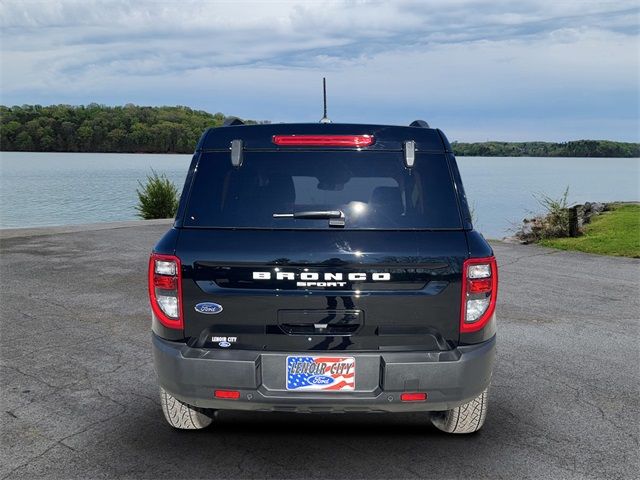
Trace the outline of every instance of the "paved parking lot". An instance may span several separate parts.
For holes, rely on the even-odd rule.
[[[499,302],[499,352],[490,398],[490,412],[483,431],[472,436],[447,436],[431,427],[425,415],[310,415],[221,412],[214,428],[200,432],[173,431],[162,418],[151,359],[148,304],[145,280],[147,254],[167,225],[146,225],[45,235],[1,232],[0,345],[0,478],[375,478],[638,478],[640,390],[639,319],[640,261],[561,252],[534,247],[494,244],[501,270]]]

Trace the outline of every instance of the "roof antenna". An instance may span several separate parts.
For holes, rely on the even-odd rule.
[[[323,112],[324,112],[323,116],[320,121],[320,123],[331,123],[331,121],[327,116],[327,110],[326,89],[326,79],[327,78],[323,77],[323,96],[324,108]]]

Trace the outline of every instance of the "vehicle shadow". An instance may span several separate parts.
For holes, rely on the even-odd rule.
[[[201,431],[178,431],[161,422],[145,421],[136,432],[130,430],[121,437],[118,445],[123,446],[130,442],[125,454],[144,459],[150,468],[144,472],[136,471],[136,477],[173,478],[308,478],[312,477],[333,478],[411,478],[429,476],[429,471],[449,472],[452,462],[459,462],[460,456],[486,458],[492,451],[491,435],[486,432],[463,436],[446,435],[431,426],[428,414],[309,414],[246,412],[222,411],[211,427]],[[136,440],[142,435],[148,440],[142,443]]]

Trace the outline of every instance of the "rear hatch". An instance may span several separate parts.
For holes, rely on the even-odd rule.
[[[467,247],[455,192],[444,152],[417,153],[414,167],[407,168],[403,151],[305,149],[273,151],[244,151],[241,166],[232,166],[229,150],[201,152],[190,189],[176,250],[182,262],[184,330],[191,346],[278,351],[310,351],[339,350],[358,351],[447,350],[458,344],[462,269]],[[280,214],[311,212],[342,212],[343,226],[329,218],[294,218]]]

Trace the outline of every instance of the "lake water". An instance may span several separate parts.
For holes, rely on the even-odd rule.
[[[137,219],[135,210],[137,181],[144,180],[151,169],[166,174],[181,190],[191,157],[187,155],[51,153],[1,152],[0,157],[0,228],[34,227],[128,220]],[[511,227],[531,212],[541,210],[533,195],[543,193],[559,198],[568,184],[570,202],[625,200],[640,201],[640,159],[580,158],[474,157],[459,157],[458,160],[468,197],[475,211],[475,227],[490,238],[499,238],[508,234]]]

